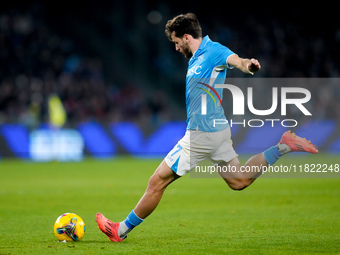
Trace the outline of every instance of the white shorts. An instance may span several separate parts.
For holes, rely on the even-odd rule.
[[[230,126],[228,128],[218,132],[207,132],[191,130],[187,130],[185,134],[168,154],[164,159],[167,164],[177,175],[182,176],[188,173],[203,160],[208,159],[215,165],[223,161],[228,162],[238,156],[232,146]]]

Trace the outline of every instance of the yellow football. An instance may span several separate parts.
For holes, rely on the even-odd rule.
[[[84,235],[85,233],[85,224],[81,217],[73,213],[65,213],[60,216],[59,216],[55,222],[54,227],[54,233],[58,240],[61,241],[65,241],[69,242],[74,241],[80,241]]]

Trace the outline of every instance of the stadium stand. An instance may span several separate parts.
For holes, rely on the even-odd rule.
[[[148,153],[162,155],[170,149],[175,140],[180,138],[185,126],[184,87],[184,78],[187,62],[174,53],[173,47],[164,36],[164,21],[179,10],[160,0],[159,7],[164,19],[157,24],[147,19],[148,8],[132,8],[130,12],[122,13],[120,9],[129,8],[131,3],[114,3],[90,9],[91,5],[85,5],[86,11],[92,15],[93,26],[98,25],[98,29],[92,29],[84,15],[70,9],[62,14],[53,14],[52,10],[55,6],[37,2],[19,7],[9,6],[0,11],[0,60],[2,64],[0,71],[0,141],[3,147],[9,147],[15,157],[29,158],[29,132],[48,122],[47,99],[53,93],[57,94],[63,102],[67,115],[66,127],[77,128],[84,138],[86,152],[93,156],[111,157],[116,154],[119,146],[123,152],[144,155]],[[263,69],[258,77],[339,77],[340,29],[336,26],[329,26],[329,33],[325,34],[310,28],[307,22],[299,19],[302,10],[296,9],[288,20],[282,14],[274,16],[264,9],[255,15],[245,8],[245,19],[241,25],[230,22],[235,16],[222,19],[222,12],[216,12],[217,23],[202,17],[203,28],[213,40],[220,41],[243,56],[257,56],[262,64]],[[340,117],[340,88],[338,84],[319,87],[311,85],[313,121],[301,119],[302,124],[296,131],[314,139],[316,144],[320,146],[324,145],[333,152],[339,152],[339,138],[335,137],[331,142],[327,140],[330,136],[338,134]],[[251,129],[241,132],[239,127],[233,127],[233,133],[238,135],[238,143],[235,148],[241,153],[252,153],[272,144],[286,128],[279,127],[271,131],[266,124],[263,128]],[[241,73],[230,70],[228,77],[243,77]],[[268,139],[264,144],[257,138],[267,135]],[[319,135],[315,135],[314,124],[320,129]],[[133,7],[138,7],[138,1],[132,1]],[[125,36],[116,37],[126,30]],[[172,130],[175,125],[179,129],[176,132]],[[116,24],[117,18],[123,21]],[[57,19],[58,15],[64,18]],[[137,18],[130,19],[131,15]],[[252,43],[248,44],[251,37]]]

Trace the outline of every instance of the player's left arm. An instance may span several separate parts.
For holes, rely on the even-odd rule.
[[[261,66],[258,60],[253,58],[251,59],[241,58],[237,55],[235,54],[228,56],[227,63],[228,65],[233,66],[245,73],[249,73],[253,75],[253,74],[261,69]]]

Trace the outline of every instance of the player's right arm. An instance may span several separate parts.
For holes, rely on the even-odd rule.
[[[261,69],[261,66],[258,60],[253,58],[252,59],[242,58],[235,54],[232,55],[227,58],[227,64],[235,67],[242,71],[242,72],[247,73],[253,74]]]

